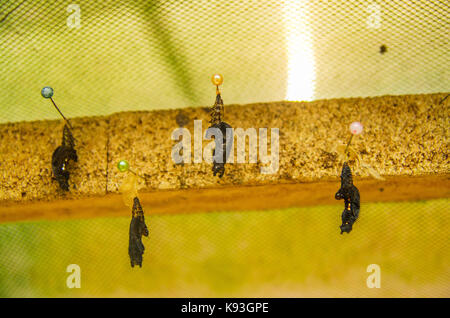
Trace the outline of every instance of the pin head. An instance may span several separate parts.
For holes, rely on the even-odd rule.
[[[120,172],[124,172],[128,170],[129,170],[129,163],[125,160],[120,160],[117,165],[117,167]]]
[[[42,87],[41,94],[44,98],[50,98],[52,97],[54,92],[53,93],[53,89],[49,86],[47,86],[43,88]]]
[[[355,135],[362,133],[363,129],[363,125],[359,122],[352,122],[349,127],[351,133]]]
[[[223,82],[223,76],[220,74],[214,74],[211,78],[212,83],[216,86],[218,86],[222,84]]]

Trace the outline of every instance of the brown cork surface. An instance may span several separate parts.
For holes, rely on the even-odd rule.
[[[76,146],[79,159],[77,163],[70,163],[70,169],[71,173],[70,182],[71,189],[69,194],[60,190],[57,181],[53,180],[51,161],[53,152],[62,142],[63,121],[42,121],[13,123],[0,125],[0,200],[26,201],[40,199],[50,200],[104,194],[106,186],[106,144],[107,139],[106,130],[107,126],[105,119],[97,117],[91,118],[77,118],[71,119]]]
[[[213,177],[210,163],[176,165],[171,159],[171,150],[176,141],[171,140],[172,131],[178,127],[176,116],[182,113],[188,120],[185,126],[191,132],[193,141],[193,120],[203,119],[203,131],[207,129],[209,118],[209,108],[203,107],[145,112],[125,112],[103,117],[71,118],[79,161],[71,166],[70,193],[64,193],[52,179],[51,164],[52,151],[61,143],[62,121],[23,122],[0,125],[0,200],[4,202],[83,198],[117,192],[126,174],[118,172],[116,165],[120,159],[128,160],[133,170],[147,179],[139,179],[139,192],[164,190],[189,189],[279,184],[338,180],[342,164],[341,152],[349,137],[348,125],[353,121],[361,121],[364,126],[364,133],[353,138],[352,146],[359,159],[349,161],[357,181],[359,177],[370,178],[374,176],[409,176],[448,175],[450,171],[449,158],[449,101],[439,102],[448,94],[430,94],[426,95],[413,95],[323,100],[311,102],[278,102],[243,105],[227,105],[225,95],[225,120],[234,128],[280,128],[280,154],[279,169],[276,174],[268,175],[261,174],[259,168],[262,164],[227,164],[224,178]],[[203,140],[203,148],[210,142]]]

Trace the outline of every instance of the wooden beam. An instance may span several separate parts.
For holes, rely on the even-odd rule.
[[[448,145],[450,108],[444,94],[412,95],[323,100],[311,102],[278,102],[243,105],[225,105],[225,120],[235,128],[278,128],[280,132],[279,147],[279,170],[274,174],[260,174],[261,163],[227,164],[224,178],[213,177],[210,163],[175,164],[170,156],[175,142],[170,136],[183,119],[185,127],[194,135],[194,120],[203,120],[203,133],[209,125],[209,108],[203,107],[168,110],[118,113],[108,116],[71,119],[79,161],[71,166],[70,192],[61,191],[56,181],[52,180],[51,157],[54,150],[61,142],[62,121],[46,121],[11,123],[0,125],[0,193],[1,217],[3,221],[24,220],[22,215],[40,215],[52,218],[65,213],[69,215],[113,215],[123,210],[108,203],[120,201],[118,190],[125,177],[116,167],[118,160],[125,159],[129,161],[133,170],[146,179],[138,178],[144,202],[154,213],[207,211],[220,209],[251,209],[283,207],[300,204],[328,204],[327,198],[335,191],[335,185],[322,192],[321,187],[338,180],[343,161],[342,150],[349,138],[348,126],[353,121],[362,121],[365,131],[352,140],[354,155],[349,162],[356,179],[371,186],[362,191],[362,197],[367,198],[368,193],[379,193],[370,187],[382,187],[380,181],[367,179],[380,176],[406,187],[410,181],[407,177],[443,178],[445,188],[428,188],[416,178],[410,179],[420,183],[414,189],[423,193],[435,191],[441,195],[448,195],[449,155]],[[249,203],[246,198],[258,198],[258,193],[279,195],[282,200],[262,200]],[[307,194],[303,199],[290,199],[289,194],[279,194],[285,186],[287,192]],[[213,195],[207,204],[198,206],[196,202],[209,195]],[[407,192],[410,199],[428,199],[411,191]],[[87,212],[75,212],[78,206],[95,204],[99,207],[85,206]],[[181,204],[182,196],[195,197],[196,201],[188,199],[189,205]],[[38,212],[41,206],[56,212]],[[407,199],[402,195],[398,194],[391,199]],[[377,196],[381,200],[389,194],[385,192]],[[220,200],[230,193],[234,194],[228,200]],[[203,141],[204,148],[210,141]],[[28,206],[31,211],[23,213]],[[313,185],[319,185],[316,192]],[[180,203],[179,208],[172,201]]]
[[[342,209],[343,203],[334,199],[334,195],[340,185],[338,181],[327,181],[325,182],[299,183],[283,183],[270,185],[252,186],[225,186],[213,188],[198,189],[164,190],[140,193],[139,196],[146,215],[159,214],[171,214],[228,211],[247,211],[288,208],[301,206],[324,205],[337,204],[336,210]],[[75,219],[101,217],[119,217],[130,216],[130,209],[126,207],[120,194],[109,194],[105,196],[98,196],[72,200],[42,201],[17,203],[9,202],[0,206],[0,223],[22,221]],[[426,177],[389,177],[384,181],[369,179],[354,180],[361,193],[362,212],[365,203],[372,202],[423,200],[450,197],[450,176],[428,176]]]

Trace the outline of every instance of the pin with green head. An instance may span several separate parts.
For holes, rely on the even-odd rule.
[[[125,172],[129,170],[129,163],[125,160],[120,160],[117,165],[118,170],[121,172]]]
[[[120,160],[117,165],[117,167],[120,172],[124,172],[128,171],[137,176],[145,180],[146,180],[145,178],[141,176],[136,173],[131,169],[130,170],[130,166],[127,160]]]

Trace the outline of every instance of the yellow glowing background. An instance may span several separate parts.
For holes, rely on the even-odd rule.
[[[443,1],[352,1],[260,0],[140,1],[77,1],[81,9],[81,28],[68,28],[67,1],[0,1],[0,123],[27,120],[55,119],[59,116],[48,101],[40,96],[41,87],[49,85],[55,89],[55,100],[67,117],[102,115],[123,111],[213,105],[215,91],[209,77],[216,71],[224,75],[222,94],[225,104],[396,94],[414,94],[450,91],[448,45],[443,39],[448,33],[448,9]],[[450,296],[449,199],[424,202],[362,203],[361,215],[350,235],[339,235],[341,205],[306,207],[271,211],[225,212],[182,215],[149,215],[152,207],[144,206],[151,237],[143,239],[146,249],[143,268],[130,268],[127,252],[129,218],[121,218],[31,222],[0,224],[0,297],[165,296],[272,296],[303,297],[324,296],[383,297]],[[377,263],[381,269],[381,289],[368,289],[366,267]],[[81,289],[67,289],[68,264],[78,264],[81,268]],[[378,50],[385,44],[388,52],[382,54]]]

